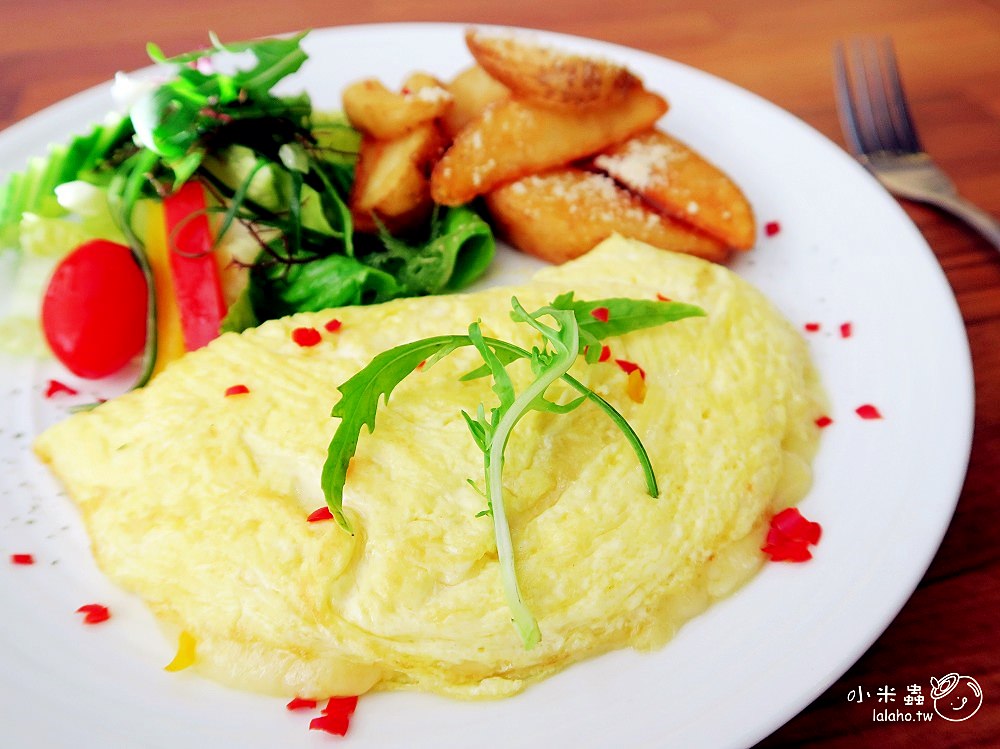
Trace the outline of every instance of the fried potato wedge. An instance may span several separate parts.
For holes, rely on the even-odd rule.
[[[435,82],[430,84],[422,77],[417,80],[425,84],[418,87],[405,86],[401,93],[392,92],[376,79],[367,79],[352,84],[344,90],[342,99],[345,114],[353,125],[367,135],[384,140],[396,138],[427,122],[444,115],[452,105],[452,96],[446,89]]]
[[[751,206],[738,186],[722,171],[684,143],[658,129],[637,135],[593,158],[593,166],[641,196],[657,209],[691,224],[735,249],[746,250],[754,246],[756,234],[755,218]]]
[[[559,50],[507,35],[489,34],[471,28],[465,35],[466,45],[477,62],[487,73],[510,89],[514,97],[542,106],[575,110],[583,108],[605,107],[619,104],[633,91],[642,87],[641,81],[625,67],[603,59],[587,57]]]
[[[635,89],[617,106],[576,112],[553,110],[512,99],[493,103],[457,134],[452,145],[435,167],[431,179],[431,190],[435,202],[446,205],[459,205],[506,182],[593,155],[650,127],[668,108],[662,97],[642,89]]]
[[[475,65],[460,72],[446,87],[453,97],[454,104],[445,114],[442,121],[445,132],[451,139],[471,121],[480,115],[489,104],[511,97],[509,89],[494,79],[481,66]]]
[[[553,263],[561,263],[586,253],[602,240],[615,233],[635,238],[661,248],[695,255],[717,262],[725,262],[730,252],[721,242],[679,221],[658,213],[605,175],[574,168],[564,168],[526,177],[498,188],[485,196],[486,203],[502,236],[519,249]]]
[[[424,219],[432,208],[428,176],[431,166],[441,154],[446,142],[444,137],[434,122],[425,122],[403,136],[390,140],[381,140],[366,136],[362,139],[349,204],[356,228],[361,231],[373,232],[377,230],[376,218],[392,231],[404,229]]]

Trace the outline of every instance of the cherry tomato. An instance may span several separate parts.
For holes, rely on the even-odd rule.
[[[79,246],[62,259],[53,272],[42,303],[42,327],[49,345],[58,360],[79,377],[96,379],[116,372],[143,350],[146,334],[147,304],[147,285],[142,272],[128,247],[105,240],[93,240]]]

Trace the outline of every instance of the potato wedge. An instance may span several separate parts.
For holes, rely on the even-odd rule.
[[[604,107],[620,104],[632,91],[642,87],[641,81],[625,67],[603,59],[587,57],[559,50],[507,35],[489,34],[470,28],[465,36],[467,46],[474,58],[487,73],[510,89],[514,97],[542,106],[575,110],[583,108]]]
[[[445,146],[445,138],[434,122],[426,122],[408,133],[393,140],[378,140],[366,135],[362,141],[349,203],[356,228],[360,231],[373,232],[377,230],[376,218],[392,231],[402,230],[424,219],[432,207],[429,188],[428,173]]]
[[[755,219],[751,206],[740,189],[726,174],[684,143],[658,129],[636,135],[593,159],[593,167],[607,174],[663,212],[687,222],[736,249],[746,250],[754,246],[756,235]]]
[[[443,89],[447,88],[441,81],[431,74],[421,71],[417,71],[410,74],[404,82],[401,91],[403,95],[410,93],[418,93],[424,89],[432,89],[436,88]]]
[[[344,112],[353,125],[367,135],[383,140],[396,138],[429,121],[444,115],[452,104],[451,94],[444,88],[438,85],[422,85],[418,88],[405,88],[399,94],[389,90],[379,80],[367,79],[348,86],[343,93]]]
[[[485,196],[486,203],[502,236],[519,249],[553,263],[561,263],[586,253],[601,241],[615,232],[641,240],[661,248],[696,255],[719,263],[728,259],[729,251],[722,243],[681,222],[658,213],[605,175],[574,168],[564,168],[526,177],[498,188]]]
[[[667,109],[667,104],[661,96],[636,88],[625,100],[615,107],[572,112],[543,108],[513,99],[493,103],[457,134],[452,145],[435,167],[430,180],[434,202],[447,205],[458,205],[511,180],[559,166],[600,152],[640,131],[648,129]]]
[[[461,71],[447,86],[454,100],[453,106],[447,111],[442,120],[445,133],[452,139],[467,124],[482,113],[488,105],[510,97],[510,90],[494,79],[482,68],[476,65]]]

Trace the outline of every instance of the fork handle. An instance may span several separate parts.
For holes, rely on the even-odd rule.
[[[960,196],[943,196],[927,196],[926,201],[931,203],[959,218],[975,229],[1000,251],[1000,223],[989,214]]]

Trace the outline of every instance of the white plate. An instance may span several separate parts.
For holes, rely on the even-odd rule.
[[[968,347],[957,306],[932,252],[898,205],[844,153],[801,122],[752,94],[698,71],[639,51],[581,39],[545,34],[552,42],[625,62],[672,102],[663,124],[728,170],[749,196],[761,224],[777,219],[783,228],[734,265],[738,272],[762,288],[793,322],[823,324],[809,340],[832,400],[831,417],[816,464],[816,484],[801,509],[825,529],[814,560],[804,565],[772,564],[740,592],[690,623],[668,647],[651,655],[620,651],[576,666],[514,698],[494,703],[462,703],[423,694],[379,693],[362,698],[347,740],[350,747],[745,747],[782,725],[850,667],[890,622],[923,575],[949,523],[964,476],[971,438],[973,388]],[[254,748],[329,746],[330,736],[307,730],[308,716],[286,712],[283,701],[223,689],[190,673],[165,674],[172,649],[141,604],[106,581],[94,567],[77,513],[28,450],[31,439],[44,425],[64,416],[67,402],[44,401],[40,393],[54,370],[2,359],[0,458],[0,642],[0,721],[5,745],[41,747],[227,747]],[[342,86],[363,76],[377,76],[394,85],[416,67],[447,77],[469,64],[460,26],[435,24],[350,27],[313,32],[305,42],[311,58],[289,88],[307,88],[319,107],[337,107]],[[27,157],[97,121],[110,106],[106,86],[79,94],[0,134],[0,171],[20,169]],[[109,604],[116,615],[102,627],[83,627],[73,610],[93,600]],[[874,403],[886,418],[863,422],[853,411],[862,403]],[[516,256],[504,252],[491,282],[518,269]],[[17,568],[6,560],[15,552],[31,552],[39,563]],[[854,335],[842,340],[837,326],[852,322]]]

